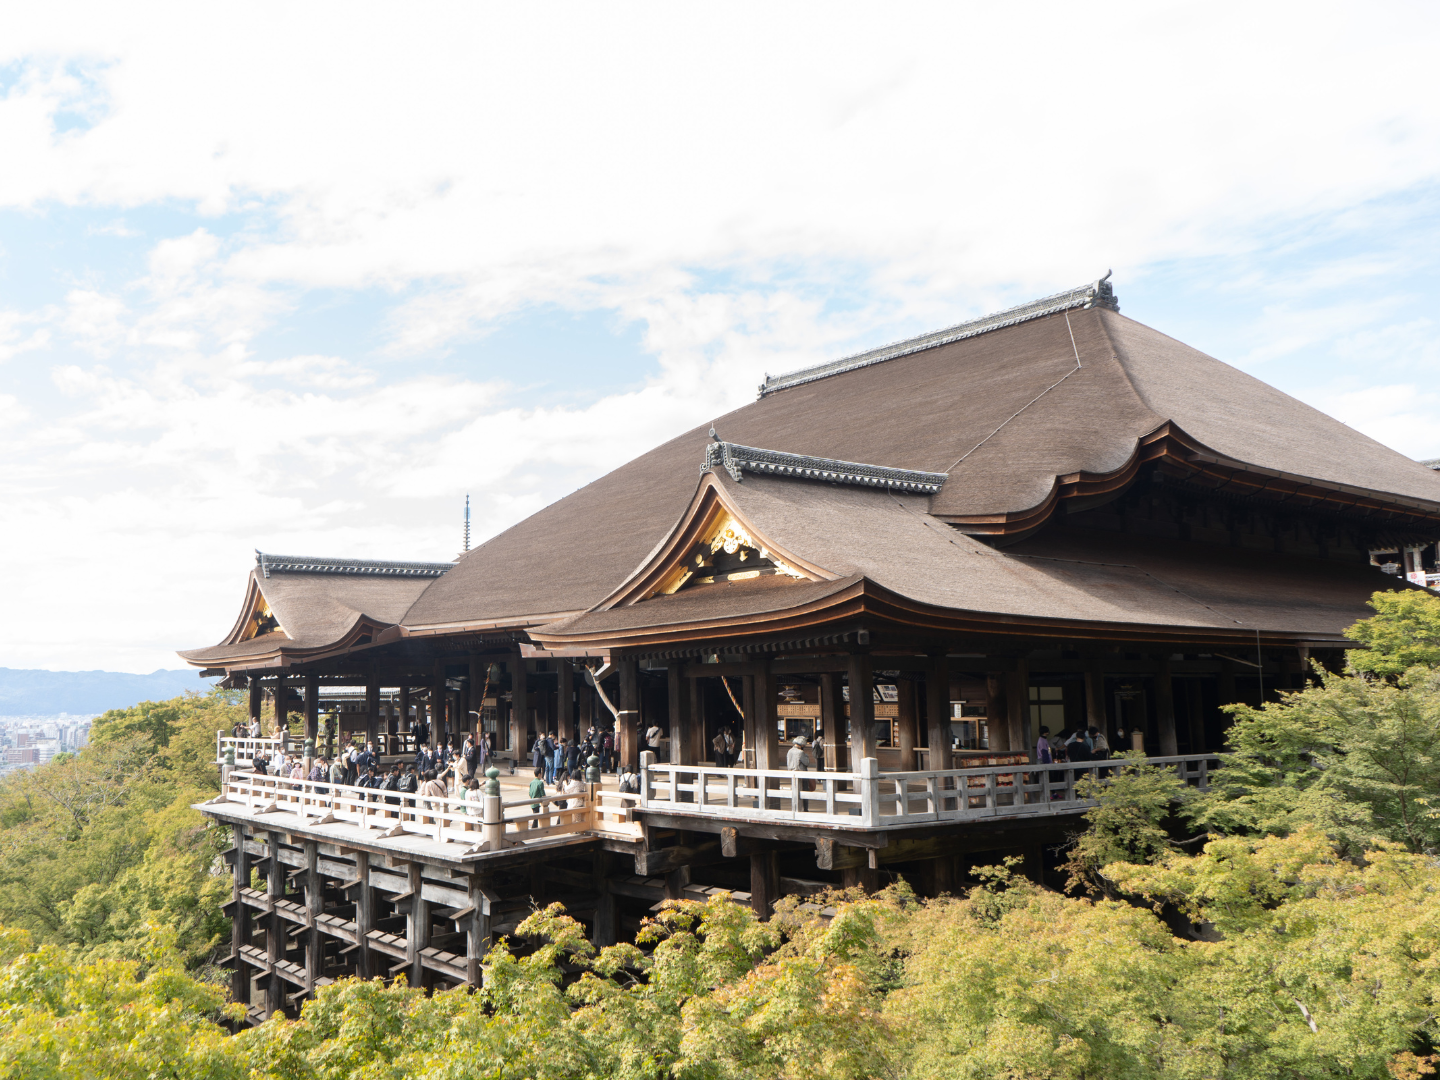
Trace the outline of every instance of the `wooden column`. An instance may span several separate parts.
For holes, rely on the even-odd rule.
[[[898,720],[896,727],[899,755],[900,771],[914,771],[916,767],[916,748],[919,742],[918,731],[919,724],[917,695],[914,682],[910,679],[902,678],[897,680]]]
[[[411,712],[410,689],[408,685],[402,685],[399,689],[399,706],[400,712],[399,729],[401,733],[407,733],[412,730],[411,719]]]
[[[1184,680],[1187,692],[1187,709],[1189,728],[1189,753],[1197,754],[1206,752],[1206,745],[1203,700],[1203,688],[1202,681],[1196,677]]]
[[[750,888],[752,909],[759,919],[769,919],[773,912],[773,905],[778,896],[778,869],[776,851],[767,851],[750,855]]]
[[[852,769],[858,769],[863,758],[876,758],[876,743],[874,729],[873,688],[873,662],[869,653],[853,652],[848,659],[849,713],[851,736],[850,743],[852,763]]]
[[[250,1004],[250,966],[241,957],[241,947],[251,943],[251,909],[241,902],[241,890],[250,888],[251,870],[251,858],[245,847],[246,831],[244,825],[236,824],[232,826],[235,843],[233,871],[234,875],[232,895],[234,913],[232,920],[232,953],[234,957],[234,967],[231,978],[231,996],[235,1002]],[[256,681],[252,680],[252,687],[257,686]]]
[[[574,737],[574,668],[573,661],[567,658],[558,658],[556,730],[557,738],[568,739]]]
[[[1009,674],[1006,696],[1010,746],[1012,752],[1024,750],[1033,758],[1035,753],[1034,736],[1039,733],[1031,731],[1029,712],[1029,687],[1028,666],[1024,658],[1017,658],[1016,669]]]
[[[267,882],[267,898],[269,909],[266,919],[266,935],[267,957],[273,969],[275,962],[284,959],[285,920],[276,911],[274,904],[276,900],[283,898],[284,880],[284,868],[279,857],[281,834],[272,830],[267,836],[269,859]],[[284,992],[285,982],[276,971],[266,979],[266,1001],[265,1010],[267,1018],[284,1009]]]
[[[785,755],[779,744],[777,724],[777,695],[776,682],[769,657],[762,657],[758,662],[752,686],[755,736],[756,769],[779,769],[784,767]]]
[[[273,723],[276,731],[283,725],[288,727],[288,687],[286,675],[276,675],[274,694],[273,709]]]
[[[943,651],[931,655],[925,681],[929,755],[928,768],[932,770],[945,770],[951,768],[951,748],[952,744],[950,706],[949,668],[947,655]]]
[[[319,753],[318,719],[319,715],[319,680],[317,674],[312,673],[305,675],[305,725],[304,738],[309,740],[314,753]]]
[[[1087,653],[1084,658],[1085,668],[1086,725],[1097,728],[1105,737],[1107,742],[1113,746],[1112,737],[1113,733],[1109,725],[1105,699],[1104,655],[1098,651]]]
[[[1155,678],[1155,690],[1160,756],[1173,756],[1178,754],[1178,744],[1170,654],[1166,653],[1156,656],[1157,668]]]
[[[736,763],[740,768],[755,768],[757,758],[756,743],[758,735],[755,720],[755,686],[756,680],[753,674],[741,676],[741,704],[743,711],[743,726],[742,751]]]
[[[315,919],[323,912],[323,895],[318,864],[318,841],[304,840],[304,848],[306,863],[304,885],[307,923],[306,944],[306,990],[313,994],[316,980],[323,975],[323,940]]]
[[[355,855],[357,875],[357,890],[355,919],[359,949],[357,961],[359,976],[365,980],[382,974],[375,962],[375,953],[371,950],[368,935],[374,928],[374,896],[370,881],[369,866],[370,854],[364,851],[357,851]]]
[[[596,897],[596,906],[592,928],[591,942],[597,949],[616,944],[619,938],[618,910],[609,881],[614,859],[613,853],[606,851],[595,851],[592,864],[593,886]]]
[[[639,677],[637,661],[626,658],[618,661],[616,665],[619,679],[618,723],[619,727],[618,737],[621,763],[633,769],[638,768],[640,748],[639,711]]]
[[[1011,749],[1009,734],[1008,707],[1006,692],[1007,673],[992,671],[987,673],[986,683],[988,751],[997,752],[1006,752]]]
[[[820,694],[821,722],[825,735],[825,766],[834,771],[850,771],[848,743],[844,733],[845,718],[842,703],[840,675],[833,672],[820,675]]]
[[[465,921],[465,929],[467,940],[467,981],[472,987],[479,988],[482,982],[482,962],[490,947],[491,931],[490,899],[484,888],[482,874],[472,872],[468,878],[468,887],[470,910]]]
[[[261,681],[258,677],[252,676],[249,680],[249,716],[251,721],[260,719],[263,708],[263,687]]]
[[[693,728],[693,717],[690,681],[684,677],[685,660],[673,659],[667,665],[667,677],[670,763],[675,764],[691,765],[696,763],[696,737]]]
[[[529,747],[527,736],[529,725],[530,702],[525,660],[517,646],[509,662],[512,675],[511,741],[517,761],[522,760]]]
[[[445,662],[437,659],[433,664],[430,695],[430,745],[437,752],[443,744],[446,734],[446,711],[448,691],[446,684]]]
[[[378,673],[372,665],[366,671],[366,739],[367,743],[375,742],[379,731],[380,707],[380,690]]]
[[[614,719],[605,710],[601,709],[601,715],[597,718],[595,709],[596,695],[594,690],[585,679],[575,681],[576,713],[575,725],[571,728],[572,736],[575,729],[586,730],[591,726],[604,727],[607,723],[613,725]],[[618,747],[618,732],[616,732],[617,743]]]
[[[480,729],[480,718],[483,708],[482,696],[485,688],[485,673],[486,665],[482,657],[477,654],[472,654],[469,658],[469,675],[467,689],[466,715],[462,726],[467,732],[478,733]]]
[[[409,910],[407,914],[407,958],[410,963],[410,986],[417,988],[423,987],[425,983],[425,973],[422,960],[422,951],[429,946],[430,934],[430,903],[424,899],[422,884],[422,865],[418,863],[408,863],[407,868],[409,883]]]

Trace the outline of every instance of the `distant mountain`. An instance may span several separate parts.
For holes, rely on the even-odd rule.
[[[175,697],[187,690],[206,692],[213,680],[201,680],[196,670],[158,670],[148,674],[139,674],[98,671],[64,672],[0,668],[0,715],[97,714],[110,709],[128,707],[146,700],[162,700]]]

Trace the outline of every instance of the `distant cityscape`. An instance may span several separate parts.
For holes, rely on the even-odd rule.
[[[0,753],[4,753],[0,765],[0,776],[48,762],[60,753],[76,751],[88,743],[94,715],[74,715],[63,713],[58,715],[0,716]]]

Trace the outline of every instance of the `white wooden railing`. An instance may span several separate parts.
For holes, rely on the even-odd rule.
[[[263,749],[271,757],[282,751],[280,740],[272,738],[233,737],[224,735],[223,731],[218,731],[217,739],[216,764],[227,764],[227,751],[234,750],[234,765],[243,768],[252,764],[257,751]]]
[[[438,843],[464,845],[467,854],[494,851],[573,833],[587,833],[631,840],[641,837],[639,823],[631,820],[631,811],[639,797],[589,787],[580,793],[506,799],[503,795],[482,796],[477,800],[423,795],[307,780],[297,780],[232,769],[225,778],[220,795],[207,805],[223,803],[243,806],[250,815],[283,814],[276,826],[350,825],[388,840],[406,836]]]
[[[880,773],[876,758],[864,758],[857,773],[805,772],[724,768],[654,762],[649,753],[642,755],[640,809],[649,811],[747,821],[769,821],[868,829],[906,827],[925,823],[1079,813],[1095,804],[1077,794],[1077,781],[1087,776],[1109,777],[1126,762],[1118,760],[891,773]],[[1148,764],[1174,769],[1182,780],[1203,790],[1208,787],[1209,770],[1221,760],[1217,753],[1148,758]]]

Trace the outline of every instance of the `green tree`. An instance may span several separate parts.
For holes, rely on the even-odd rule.
[[[112,711],[96,721],[90,745],[76,754],[9,776],[0,786],[0,922],[30,931],[39,941],[74,946],[84,955],[139,960],[149,947],[154,926],[172,929],[182,956],[191,965],[203,964],[228,923],[220,909],[225,884],[215,872],[216,858],[228,843],[227,830],[210,826],[190,805],[211,797],[219,784],[214,755],[215,730],[232,726],[241,710],[233,695],[212,692]]]
[[[1420,589],[1374,593],[1369,603],[1377,612],[1376,616],[1356,622],[1345,633],[1364,647],[1348,652],[1347,658],[1350,665],[1356,671],[1393,676],[1398,675],[1417,665],[1440,668],[1440,596]]]
[[[1199,825],[1224,832],[1285,835],[1308,825],[1322,828],[1353,854],[1365,850],[1376,837],[1401,843],[1414,853],[1440,851],[1440,820],[1430,802],[1440,790],[1440,671],[1416,666],[1392,681],[1365,676],[1322,674],[1320,683],[1260,708],[1231,706],[1235,721],[1227,736],[1229,753],[1224,767],[1211,775],[1210,792],[1193,800],[1187,811]]]
[[[1067,861],[1061,868],[1067,872],[1067,891],[1098,891],[1114,898],[1113,888],[1103,872],[1108,864],[1118,862],[1150,862],[1172,849],[1172,840],[1165,824],[1179,805],[1189,798],[1191,789],[1172,771],[1146,764],[1144,752],[1133,751],[1123,755],[1124,764],[1109,777],[1087,776],[1076,785],[1077,795],[1097,802],[1083,817],[1088,827],[1071,841]]]

